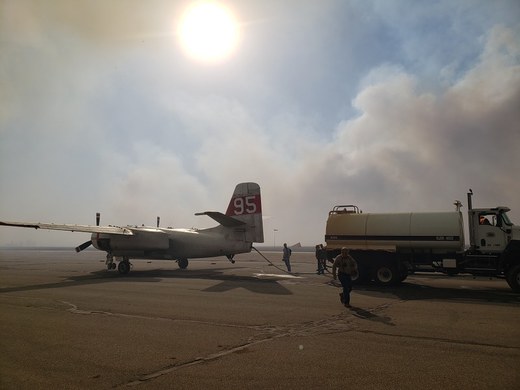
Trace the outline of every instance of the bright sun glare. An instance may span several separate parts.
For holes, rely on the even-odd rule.
[[[238,42],[238,26],[231,12],[225,7],[214,1],[205,1],[196,3],[188,8],[182,17],[179,27],[178,33],[182,45],[184,49],[190,57],[207,62],[218,62],[223,60],[231,54]]]

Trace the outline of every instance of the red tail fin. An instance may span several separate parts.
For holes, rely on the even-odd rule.
[[[264,242],[261,199],[260,186],[256,183],[249,182],[247,183],[241,183],[237,185],[227,208],[226,215],[233,217],[246,223],[247,225],[247,235],[249,241],[256,242]]]

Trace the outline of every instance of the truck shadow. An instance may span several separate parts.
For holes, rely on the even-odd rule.
[[[391,286],[382,286],[375,284],[362,284],[354,286],[354,291],[358,294],[375,297],[394,297],[401,300],[433,300],[459,302],[463,303],[498,304],[520,304],[520,295],[509,290],[494,290],[487,288],[472,287],[471,289],[458,287],[458,288],[445,286],[439,287],[434,286],[417,282],[410,283],[404,282],[402,284]]]

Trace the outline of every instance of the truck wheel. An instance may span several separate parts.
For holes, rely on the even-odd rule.
[[[507,274],[507,281],[509,285],[514,292],[520,292],[520,264],[519,264],[512,266],[509,270]]]
[[[353,283],[358,284],[364,283],[368,281],[368,272],[366,268],[361,265],[355,260],[357,264],[357,268],[358,272],[351,275],[352,281]]]
[[[375,278],[376,282],[382,285],[389,285],[394,283],[397,279],[397,272],[395,268],[390,266],[384,265],[382,265],[377,268],[375,275]]]
[[[446,272],[447,275],[450,276],[455,276],[459,274],[459,271],[456,269],[447,269]]]

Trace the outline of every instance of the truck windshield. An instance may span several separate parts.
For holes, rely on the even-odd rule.
[[[502,214],[501,212],[501,216],[503,221],[505,225],[512,226],[513,224],[510,220],[507,214],[508,213],[503,212]]]

